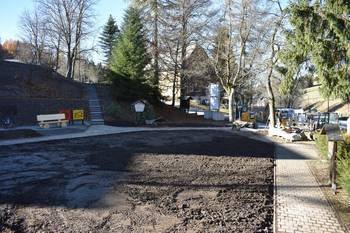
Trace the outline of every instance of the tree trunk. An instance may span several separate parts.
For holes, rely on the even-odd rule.
[[[153,85],[156,87],[160,86],[159,85],[159,72],[160,74],[159,67],[159,52],[158,31],[158,9],[158,0],[154,0],[154,11],[155,15],[154,24],[154,37],[153,41],[154,59],[154,76]]]
[[[180,87],[181,85],[180,92],[180,96],[183,97],[187,95],[186,91],[185,74],[184,72],[185,68],[185,60],[187,49],[187,21],[186,17],[185,12],[183,12],[182,19],[181,38],[181,59],[180,82]]]
[[[72,77],[72,71],[73,67],[72,69],[73,64],[73,60],[71,56],[67,56],[67,62],[66,66],[67,66],[66,78],[71,79]]]
[[[175,106],[176,96],[176,87],[178,72],[178,61],[179,45],[179,41],[177,41],[177,45],[175,55],[174,73],[173,81],[172,92],[172,104],[173,108]]]
[[[56,54],[55,69],[56,73],[59,67],[59,63],[60,49],[61,37],[59,36],[57,43]]]
[[[329,99],[330,97],[328,95],[327,100],[327,112],[329,112],[330,108],[330,103],[329,105],[330,100]]]
[[[176,89],[177,73],[177,68],[175,67],[174,75],[173,79],[172,94],[172,104],[173,108],[175,106],[176,96]],[[176,65],[177,67],[177,64]]]
[[[233,87],[230,91],[229,96],[229,120],[230,122],[234,122],[236,119],[235,102],[234,95],[234,91]]]
[[[271,76],[270,73],[268,78],[267,85],[268,99],[269,111],[269,128],[271,128],[275,127],[276,122],[275,117],[275,98],[272,87],[271,80],[272,70],[271,72]]]

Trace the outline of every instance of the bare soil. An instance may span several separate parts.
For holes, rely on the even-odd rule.
[[[272,232],[273,204],[273,145],[223,131],[177,131],[133,133],[48,142],[42,143],[0,147],[0,232]]]
[[[27,138],[38,137],[42,136],[42,135],[34,130],[26,129],[22,129],[18,130],[19,129],[15,130],[6,130],[0,131],[0,140],[18,139],[23,138]]]

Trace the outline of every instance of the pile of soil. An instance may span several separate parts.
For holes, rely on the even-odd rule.
[[[29,138],[38,137],[42,136],[41,134],[36,131],[29,129],[19,129],[15,130],[6,130],[0,131],[0,140],[7,140],[14,139]]]
[[[104,136],[12,146],[0,147],[0,231],[9,231],[18,229],[24,232],[272,232],[273,208],[273,159],[274,149],[273,145],[223,131],[158,131]]]

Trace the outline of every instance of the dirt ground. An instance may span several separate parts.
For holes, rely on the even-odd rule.
[[[0,140],[18,139],[23,138],[27,138],[38,137],[42,136],[41,134],[33,130],[27,129],[23,129],[19,130],[6,130],[0,131]]]
[[[261,142],[223,131],[179,131],[133,133],[31,144],[0,147],[0,232],[272,232],[273,204],[273,145]]]

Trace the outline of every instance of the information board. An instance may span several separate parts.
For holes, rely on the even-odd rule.
[[[73,120],[84,120],[84,110],[79,109],[75,109],[74,111],[73,109]]]

